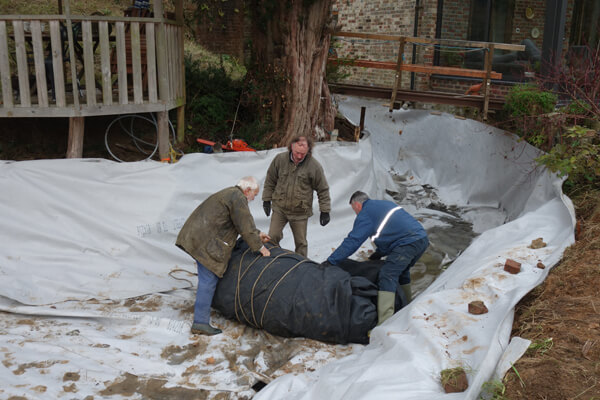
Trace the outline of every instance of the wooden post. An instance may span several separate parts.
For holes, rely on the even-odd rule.
[[[403,35],[400,39],[398,58],[396,68],[396,73],[394,86],[392,91],[392,95],[389,106],[389,112],[393,111],[395,101],[398,88],[401,88],[402,75],[402,70],[403,56],[405,44],[405,38]]]
[[[66,158],[82,158],[83,149],[84,131],[84,117],[69,117],[69,128],[68,145],[66,154]]]
[[[155,18],[160,18],[161,22],[158,25],[156,33],[156,48],[158,76],[159,98],[162,103],[166,105],[169,100],[168,61],[167,57],[166,32],[163,4],[162,0],[154,0],[154,12]],[[169,158],[169,142],[168,111],[157,112],[158,116],[158,132],[159,156],[161,160]]]
[[[177,143],[183,143],[185,138],[185,106],[181,106],[177,108]]]
[[[169,152],[170,143],[169,142],[169,136],[168,111],[161,111],[157,113],[158,119],[157,118],[158,130],[158,149],[161,162],[162,161],[171,162]]]
[[[483,119],[487,121],[487,117],[489,105],[489,99],[491,88],[490,89],[491,80],[491,76],[492,64],[494,49],[494,44],[489,44],[488,51],[486,55],[484,63],[484,67],[486,74],[486,76],[483,81],[484,98],[483,109]]]
[[[361,134],[364,129],[364,125],[365,117],[366,107],[362,106],[361,109],[360,120],[359,127],[359,131]]]
[[[71,67],[71,74],[73,97],[73,105],[75,109],[79,109],[79,98],[78,93],[79,87],[76,68],[76,61],[74,49],[74,42],[76,38],[73,37],[72,20],[71,22],[70,0],[63,0],[65,1],[64,5],[65,9],[66,19],[67,34],[69,49],[69,63]]]
[[[177,108],[177,143],[183,143],[185,136],[185,106],[183,105]],[[183,0],[175,0],[176,17],[176,21],[182,28],[184,23]],[[185,66],[183,62],[181,62],[180,65],[181,70],[180,74],[182,81],[181,95],[185,102],[186,97],[185,82]],[[184,54],[183,45],[184,47],[183,29],[180,29],[180,36],[179,40],[180,48],[180,54]]]

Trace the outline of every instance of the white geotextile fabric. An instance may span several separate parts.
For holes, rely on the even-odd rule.
[[[484,382],[491,379],[508,344],[514,306],[525,293],[545,279],[549,269],[536,269],[538,260],[552,267],[573,239],[574,212],[570,201],[560,193],[561,180],[534,166],[535,150],[507,134],[476,122],[422,111],[395,111],[391,114],[377,101],[347,98],[340,101],[340,110],[356,121],[361,105],[367,105],[366,129],[372,134],[359,143],[326,143],[317,145],[314,152],[326,171],[332,198],[331,224],[320,227],[316,202],[308,227],[309,257],[319,262],[325,259],[352,227],[354,215],[347,202],[351,193],[359,188],[380,199],[398,188],[395,177],[417,187],[435,187],[435,195],[445,204],[458,207],[480,235],[442,275],[409,305],[373,332],[370,346],[330,346],[316,342],[280,339],[214,316],[226,332],[213,338],[189,336],[194,291],[189,281],[175,279],[168,273],[179,268],[194,272],[194,261],[174,246],[176,234],[191,211],[208,195],[234,183],[243,175],[255,175],[262,183],[270,161],[281,149],[254,153],[190,154],[174,165],[145,162],[121,164],[105,160],[45,160],[0,163],[0,215],[4,228],[0,232],[0,310],[10,313],[2,321],[0,380],[9,383],[0,393],[50,399],[65,393],[64,373],[77,371],[86,378],[77,382],[77,397],[101,394],[101,390],[127,373],[146,379],[164,379],[169,387],[236,393],[241,397],[251,395],[253,381],[281,376],[256,395],[255,399],[389,399],[475,398]],[[462,365],[468,370],[470,387],[465,394],[443,395],[438,375],[442,369]],[[270,343],[295,347],[281,363],[269,361],[272,344],[256,354],[249,350]],[[259,197],[249,205],[260,230],[269,230]],[[484,300],[490,313],[475,317],[465,311],[470,300]],[[427,197],[404,206],[416,215],[429,215]],[[513,276],[501,270],[506,257],[522,262],[522,272]],[[528,249],[530,241],[541,236],[549,246],[538,250]],[[144,295],[139,310],[122,300]],[[286,229],[282,247],[293,248],[291,232]],[[197,354],[189,350],[200,343],[206,349]],[[40,364],[41,354],[50,354],[48,364]],[[179,271],[174,276],[196,281]],[[348,357],[317,367],[350,353]],[[425,226],[436,223],[424,218]]]
[[[561,180],[544,170],[535,168],[536,150],[507,133],[476,122],[434,112],[398,110],[391,113],[378,101],[344,97],[340,102],[340,110],[356,123],[360,114],[360,106],[367,106],[365,127],[372,132],[374,168],[377,177],[388,178],[381,171],[392,170],[404,177],[416,177],[422,183],[435,187],[440,198],[445,204],[477,209],[502,209],[508,222],[495,228],[497,217],[489,218],[487,212],[465,213],[464,218],[471,219],[477,231],[485,230],[422,294],[371,333],[371,343],[362,350],[311,373],[281,376],[258,394],[254,399],[312,399],[316,400],[353,399],[476,399],[485,381],[490,381],[508,368],[503,352],[508,348],[515,304],[529,291],[544,280],[552,266],[558,262],[564,249],[574,241],[573,233],[575,218],[572,203],[561,191]],[[441,370],[462,366],[468,372],[469,388],[463,393],[445,394],[440,383]],[[478,316],[467,313],[468,303],[475,300],[483,300],[490,312]],[[521,272],[514,276],[502,270],[507,257],[522,263]],[[527,247],[540,236],[548,246],[535,250]],[[511,348],[513,360],[519,358],[526,347],[521,344],[516,352]],[[545,264],[547,269],[536,268],[538,262]],[[390,184],[379,181],[381,188]]]

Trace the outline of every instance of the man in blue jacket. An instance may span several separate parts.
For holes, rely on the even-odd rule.
[[[328,258],[326,262],[335,266],[342,260],[350,256],[370,237],[377,251],[369,258],[374,259],[386,256],[385,262],[379,273],[378,280],[378,326],[394,314],[395,294],[398,284],[410,302],[411,298],[410,287],[410,269],[422,255],[429,245],[427,235],[422,225],[401,207],[391,201],[370,199],[364,192],[356,191],[350,198],[350,205],[357,215],[352,230],[337,249]]]

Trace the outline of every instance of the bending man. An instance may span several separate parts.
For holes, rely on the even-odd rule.
[[[218,280],[223,277],[239,234],[254,252],[259,252],[264,256],[270,256],[270,251],[261,243],[267,241],[271,238],[266,234],[257,230],[248,206],[248,202],[253,200],[260,190],[257,181],[254,177],[244,177],[233,187],[226,188],[210,196],[193,211],[184,224],[176,240],[176,245],[185,251],[196,260],[198,272],[198,285],[194,310],[194,318],[191,333],[196,334],[214,335],[223,332],[210,325],[210,308]]]
[[[370,258],[374,259],[387,256],[384,264],[379,273],[378,280],[378,326],[394,314],[395,295],[398,283],[410,302],[410,269],[427,249],[429,243],[426,232],[420,223],[398,205],[390,201],[382,200],[372,200],[363,192],[357,191],[350,197],[350,205],[357,215],[352,230],[337,249],[329,256],[326,262],[335,265],[355,252],[369,236],[376,247],[376,251]]]
[[[306,257],[308,248],[307,235],[307,220],[312,215],[313,191],[317,192],[320,211],[320,223],[322,227],[329,223],[331,206],[328,184],[321,164],[312,157],[312,141],[307,136],[299,136],[290,142],[287,152],[278,154],[273,160],[267,172],[262,199],[265,213],[269,217],[272,206],[273,212],[270,224],[269,235],[277,246],[282,239],[284,226],[289,222],[294,239],[296,252]]]

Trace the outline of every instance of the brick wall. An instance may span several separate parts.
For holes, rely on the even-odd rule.
[[[338,11],[338,24],[343,31],[376,33],[398,35],[414,36],[415,0],[335,0],[333,9]],[[546,0],[515,0],[510,43],[518,44],[525,38],[531,39],[541,51],[544,31]],[[397,61],[397,44],[343,38],[336,43],[339,57],[345,57],[383,61]],[[444,6],[441,30],[441,37],[447,39],[468,40],[469,18],[471,0],[444,0]],[[354,67],[349,69],[351,75],[343,83],[377,86],[392,87],[395,79],[394,72]],[[426,74],[415,74],[415,90],[439,90],[463,93],[476,82],[472,80],[462,80],[450,79],[444,84],[444,78],[438,77],[431,79]],[[422,7],[419,12],[419,28],[417,37],[435,38],[437,15],[437,0],[421,0]],[[430,47],[416,46],[416,63],[433,65],[433,52]],[[442,63],[448,66],[448,59],[460,64],[463,56],[451,51],[441,52]],[[565,31],[565,38],[569,37],[573,8],[575,0],[568,0]],[[402,88],[406,89],[410,87],[410,73],[402,73]],[[405,47],[404,58],[405,62],[412,62],[412,45]],[[492,95],[505,93],[509,85],[501,85],[497,90],[492,84]],[[531,7],[534,15],[531,19],[526,18],[525,11],[527,7]],[[531,34],[534,27],[539,30],[539,37],[533,38]],[[567,49],[566,39],[563,48],[563,57]]]
[[[216,10],[211,13],[205,10],[199,12],[200,16],[195,32],[196,40],[209,50],[218,54],[228,54],[244,61],[244,48],[246,40],[249,36],[249,22],[245,17],[243,10],[243,0],[229,0],[229,1],[214,3],[208,3],[212,7],[218,7],[222,14],[221,16]]]
[[[468,35],[469,20],[468,18],[471,1],[469,0],[444,0],[443,15],[441,30],[441,38],[450,38],[460,40],[468,40]]]
[[[414,36],[415,1],[369,0],[335,0],[333,8],[338,14],[338,26],[342,31],[409,36]],[[382,41],[347,38],[339,38],[333,43],[338,56],[343,58],[366,59],[376,61],[389,61],[396,62],[398,58],[398,43]],[[343,83],[371,86],[393,86],[395,79],[395,72],[391,71],[351,67],[347,70],[352,74]],[[419,31],[416,36],[433,37],[435,33],[435,24],[437,12],[437,0],[421,0],[422,7],[419,11]],[[417,47],[415,52],[418,63],[430,62],[433,54],[431,50]],[[413,46],[407,45],[403,55],[405,62],[411,62],[413,53]],[[402,73],[402,88],[410,88],[410,73]],[[422,74],[415,74],[416,85],[422,85],[425,80]]]

